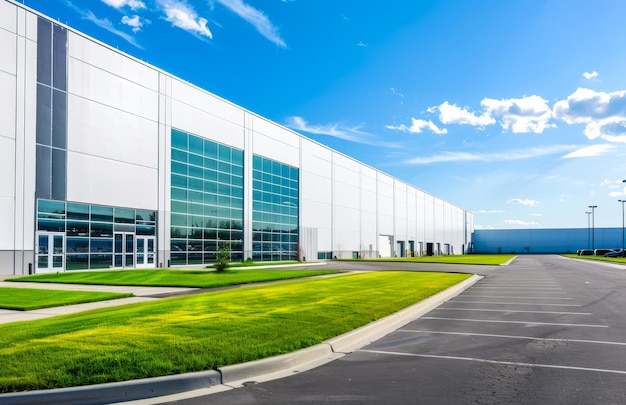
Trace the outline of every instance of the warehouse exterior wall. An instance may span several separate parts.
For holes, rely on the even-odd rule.
[[[221,246],[230,244],[233,259],[280,260],[297,258],[318,259],[463,253],[471,243],[473,214],[255,114],[58,23],[12,0],[0,0],[0,88],[0,107],[6,117],[15,119],[0,120],[0,169],[4,175],[0,187],[0,274],[109,268],[129,268],[210,263]]]

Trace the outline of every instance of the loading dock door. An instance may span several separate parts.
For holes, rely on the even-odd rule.
[[[427,243],[427,256],[433,256],[434,254],[434,244],[432,243]]]

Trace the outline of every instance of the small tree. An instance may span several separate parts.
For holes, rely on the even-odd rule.
[[[225,244],[219,248],[217,254],[215,267],[217,272],[222,272],[226,270],[229,266],[230,262],[229,263],[230,255],[230,248],[229,244]]]

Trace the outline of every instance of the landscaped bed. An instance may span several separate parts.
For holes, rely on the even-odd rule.
[[[26,311],[52,307],[62,306],[93,302],[124,298],[133,296],[133,294],[127,293],[96,292],[86,291],[51,290],[22,288],[3,288],[0,288],[0,309],[17,310]]]
[[[467,278],[468,274],[424,272],[404,272],[387,271],[352,274],[338,277],[305,280],[207,293],[97,310],[41,320],[0,325],[0,392],[8,392],[84,385],[207,370],[295,351],[324,341],[403,309]]]
[[[335,274],[339,272],[331,270],[228,270],[222,272],[217,272],[213,270],[160,270],[151,269],[145,270],[93,271],[54,273],[36,275],[10,279],[5,281],[40,282],[103,285],[159,286],[211,288],[250,283],[290,279]]]

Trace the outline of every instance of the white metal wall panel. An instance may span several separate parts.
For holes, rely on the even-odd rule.
[[[14,33],[17,33],[16,20],[17,7],[7,2],[3,1],[4,2],[0,2],[0,27]]]
[[[14,214],[15,206],[14,208],[15,200],[11,198],[0,197],[0,251],[5,250],[11,251],[15,249],[14,244],[15,231]],[[0,274],[12,274],[12,268],[9,273],[6,273],[5,269],[0,269]]]
[[[318,201],[321,199],[303,198],[300,203],[301,205],[301,210],[300,214],[301,218],[302,226],[309,227],[332,227],[332,205],[330,201]],[[314,190],[311,188],[307,187],[307,190]],[[306,177],[313,180],[313,177]]]
[[[16,122],[15,123],[16,105],[16,76],[4,72],[0,72],[0,98],[0,109],[3,119],[0,119],[0,136],[12,138],[15,138]],[[12,58],[14,63],[16,58]]]
[[[0,136],[0,178],[2,179],[0,182],[0,198],[15,198],[15,182],[16,176],[15,167],[16,151],[15,147],[16,143],[15,139],[13,139],[6,137]]]
[[[16,64],[15,64],[17,52],[16,44],[16,36],[13,32],[7,31],[0,29],[0,55],[3,55],[0,58],[0,71],[12,74],[16,74]]]
[[[302,158],[300,166],[302,172],[310,172],[330,179],[332,176],[332,151],[327,148],[313,142],[303,137],[301,144],[302,152]]]
[[[253,129],[255,133],[264,135],[274,140],[292,147],[296,149],[300,147],[300,137],[299,135],[264,118],[257,116],[252,116],[253,125]]]
[[[394,235],[394,199],[393,192],[394,188],[393,183],[393,178],[382,173],[378,173],[378,233],[382,235]]]
[[[156,89],[149,89],[141,85],[76,59],[70,58],[68,69],[68,92],[118,109],[154,121],[158,121],[158,94]]]
[[[238,126],[244,126],[244,109],[228,102],[216,96],[174,77],[171,77],[171,89],[170,96],[175,100],[195,106],[200,110],[206,112]]]
[[[158,70],[136,60],[126,55],[117,52],[105,46],[100,45],[96,41],[89,39],[70,31],[68,37],[68,54],[70,58],[74,58],[97,67],[114,75],[152,90],[158,90]]]
[[[276,139],[260,133],[253,132],[253,153],[264,157],[278,161],[285,164],[297,167],[300,165],[299,152],[299,147],[295,147],[289,144],[276,140]]]
[[[67,200],[72,201],[105,205],[156,210],[158,206],[158,171],[153,169],[118,161],[91,156],[72,152],[68,152],[67,163]]]
[[[395,220],[395,233],[398,240],[406,241],[407,231],[407,188],[406,184],[399,181],[394,181],[394,200],[395,208],[394,206]]]
[[[69,94],[68,100],[68,109],[71,113],[68,117],[68,150],[154,168],[158,168],[158,123],[117,109]]]

